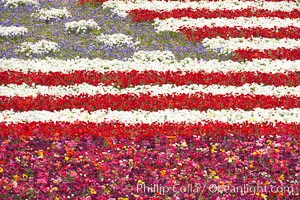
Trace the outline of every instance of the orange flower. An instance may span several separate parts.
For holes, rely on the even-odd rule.
[[[18,175],[13,175],[14,180],[17,182],[19,178]]]
[[[38,150],[37,153],[41,159],[42,158],[44,157],[44,151],[42,150]]]

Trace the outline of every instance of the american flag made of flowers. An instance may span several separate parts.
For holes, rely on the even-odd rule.
[[[296,198],[299,175],[299,145],[300,123],[300,4],[295,0],[253,1],[248,0],[200,1],[120,1],[116,0],[100,1],[58,1],[2,0],[0,4],[0,134],[4,145],[1,149],[0,183],[6,185],[0,194],[8,198],[10,194],[21,193],[20,184],[26,187],[35,183],[24,184],[30,175],[26,170],[17,176],[11,170],[7,179],[1,180],[1,174],[10,163],[4,153],[9,147],[11,141],[20,138],[24,145],[40,138],[46,147],[45,141],[52,143],[50,150],[35,146],[28,148],[37,158],[50,160],[56,155],[66,163],[75,162],[75,157],[86,156],[93,151],[97,159],[89,157],[87,169],[99,174],[91,182],[79,181],[79,171],[73,169],[71,177],[80,182],[76,190],[59,187],[64,181],[57,181],[53,186],[50,182],[57,179],[45,170],[37,179],[39,172],[32,173],[32,178],[52,191],[53,195],[46,198],[55,199],[76,198],[75,190],[85,193],[81,197],[100,199],[114,198],[147,199],[151,198],[198,199],[229,199],[234,197],[231,188],[218,187],[222,182],[233,187],[241,177],[225,174],[226,168],[233,163],[240,167],[254,168],[253,163],[259,164],[257,156],[267,156],[271,151],[277,154],[258,167],[257,176],[262,176],[262,186],[285,185],[295,189],[291,192],[283,191],[278,192],[262,191],[248,192],[249,199]],[[152,155],[158,159],[157,152],[165,153],[160,164],[143,163],[142,158]],[[272,172],[275,177],[260,175],[258,169],[273,168],[273,163],[284,166]],[[197,177],[189,182],[199,186],[187,184],[178,168]],[[186,192],[182,192],[179,187],[174,191],[176,183],[185,183]],[[209,190],[208,183],[214,183],[218,189],[214,192]],[[112,177],[108,180],[108,174],[117,174],[125,180]],[[289,156],[281,161],[280,155],[289,152]],[[239,181],[245,184],[253,183],[247,178]],[[199,159],[197,152],[206,160],[204,165]],[[254,157],[252,161],[244,161],[246,155]],[[246,154],[233,150],[241,147]],[[47,197],[39,193],[36,197],[43,199]],[[183,162],[178,166],[179,159],[188,159]],[[142,164],[140,172],[134,167]],[[242,199],[246,198],[240,193],[236,195]],[[123,165],[122,171],[114,168]],[[13,181],[9,187],[8,177]],[[127,185],[118,185],[117,180]],[[59,154],[56,149],[64,149]],[[214,164],[218,169],[210,169]],[[288,167],[293,172],[288,174]],[[189,173],[188,166],[192,168]],[[129,172],[124,169],[134,170]]]

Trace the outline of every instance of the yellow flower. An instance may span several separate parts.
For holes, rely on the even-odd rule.
[[[110,194],[112,192],[110,190],[106,189],[103,191],[107,194]]]
[[[250,170],[251,169],[254,167],[252,163],[249,165]]]
[[[1,166],[0,168],[0,172],[1,174],[4,170]]]
[[[26,174],[22,174],[22,177],[25,179],[29,178],[28,177],[28,175]]]
[[[160,172],[162,176],[166,174],[166,170],[161,170]]]
[[[261,198],[263,198],[265,200],[267,199],[267,196],[265,194],[261,194]]]
[[[217,149],[216,145],[212,145],[211,152],[213,155]]]
[[[65,159],[67,162],[70,158],[66,156]]]
[[[279,149],[274,149],[275,154],[276,153],[279,153]]]
[[[272,143],[272,141],[271,140],[267,140],[268,145],[271,145]]]
[[[257,156],[255,155],[260,155],[261,153],[261,152],[257,150],[253,152],[252,155]]]
[[[44,157],[44,153],[43,150],[38,150],[37,154],[38,154],[40,158],[43,158]]]
[[[93,188],[89,188],[91,194],[97,194],[97,191]]]
[[[55,200],[60,200],[59,197],[55,197]]]
[[[280,174],[279,180],[284,180],[285,178],[283,173],[281,176]]]
[[[18,177],[19,179],[18,175],[13,175],[14,180],[17,181],[18,181]]]
[[[209,169],[210,173],[210,177],[216,179],[220,178],[219,177],[219,175],[218,177],[216,171],[212,170]]]
[[[125,198],[118,198],[118,200],[129,200],[127,197]]]
[[[141,180],[138,180],[138,184],[143,184],[145,183]]]
[[[289,148],[291,144],[292,143],[288,142],[286,144]]]

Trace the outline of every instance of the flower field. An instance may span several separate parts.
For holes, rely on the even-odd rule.
[[[295,0],[229,0],[177,1],[141,0],[129,1],[107,0],[40,0],[0,0],[0,189],[0,199],[46,199],[55,200],[74,199],[119,200],[194,199],[198,200],[257,199],[300,199],[300,3]]]

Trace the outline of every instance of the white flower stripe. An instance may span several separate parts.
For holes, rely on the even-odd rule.
[[[194,19],[186,17],[178,19],[174,18],[170,18],[163,20],[156,19],[153,24],[158,32],[165,31],[172,31],[176,32],[181,27],[187,27],[192,29],[206,27],[204,26],[211,27],[228,27],[249,28],[253,28],[257,27],[266,28],[272,28],[276,27],[278,28],[282,28],[290,26],[296,27],[300,28],[300,19],[291,19],[287,18],[283,19],[277,18],[268,18],[246,17],[240,17],[232,19],[224,18],[213,18],[209,19],[201,18]]]
[[[231,38],[227,40],[219,37],[216,38],[205,38],[202,42],[203,45],[210,48],[215,49],[220,49],[222,53],[223,52],[231,52],[240,49],[256,49],[260,50],[271,49],[283,48],[290,49],[295,49],[300,48],[300,40],[292,39],[280,39],[258,38],[253,38],[249,39],[241,38]]]
[[[169,2],[161,1],[150,1],[136,0],[135,2],[127,1],[110,0],[103,3],[103,8],[112,8],[115,13],[122,17],[126,17],[129,11],[135,9],[145,9],[157,11],[170,11],[174,9],[182,9],[186,8],[197,9],[202,9],[215,10],[220,9],[220,10],[224,9],[229,10],[237,10],[249,8],[253,8],[255,10],[259,9],[263,9],[271,11],[285,11],[289,12],[294,9],[298,10],[299,8],[296,2],[288,2],[284,1],[280,2],[251,1],[234,1],[230,0],[220,1],[206,1],[190,2],[168,1]]]
[[[25,27],[9,26],[0,26],[0,37],[10,37],[21,36],[25,34],[26,32],[27,34],[28,29]]]
[[[40,122],[73,122],[78,121],[99,123],[108,122],[106,123],[117,122],[127,124],[136,124],[143,123],[147,124],[160,123],[164,123],[168,122],[173,123],[181,123],[190,124],[201,123],[205,124],[205,121],[215,121],[229,123],[241,123],[246,122],[257,123],[268,122],[276,124],[276,122],[293,123],[300,123],[300,109],[298,108],[286,110],[280,109],[263,109],[257,108],[251,111],[237,110],[208,110],[204,112],[192,110],[185,110],[169,109],[157,111],[155,112],[139,110],[135,111],[122,111],[98,110],[90,113],[81,109],[73,109],[71,110],[67,109],[53,112],[47,111],[32,111],[22,112],[6,111],[0,112],[0,122],[13,123]]]
[[[90,95],[103,94],[101,95],[110,94],[116,95],[121,94],[148,94],[151,96],[163,95],[172,94],[185,94],[208,93],[215,95],[257,95],[274,96],[278,97],[291,95],[300,97],[300,86],[294,87],[282,86],[274,87],[276,86],[253,84],[245,84],[242,86],[205,85],[200,85],[196,84],[177,86],[172,84],[156,85],[141,85],[129,88],[122,89],[111,86],[105,86],[101,85],[97,86],[87,84],[86,82],[82,84],[67,86],[46,86],[40,85],[30,86],[26,84],[19,85],[13,84],[4,85],[0,85],[0,96],[7,96],[11,97],[16,96],[27,97],[31,96],[35,97],[38,95],[45,95],[58,96],[75,95],[86,94]]]
[[[67,60],[59,60],[54,58],[25,60],[12,58],[13,59],[0,59],[0,70],[5,71],[11,70],[12,71],[19,71],[24,73],[41,71],[45,73],[50,72],[54,72],[71,73],[76,70],[83,71],[95,71],[105,73],[105,72],[120,71],[129,71],[133,70],[140,71],[154,70],[160,72],[172,71],[173,72],[179,71],[186,72],[196,72],[203,71],[208,73],[213,72],[221,72],[225,73],[232,72],[258,72],[269,73],[300,72],[300,60],[290,61],[284,60],[255,59],[252,61],[247,61],[242,63],[231,61],[221,61],[214,59],[206,61],[188,58],[179,61],[168,58],[165,60],[158,61],[154,60],[145,61],[145,57],[135,57],[134,59],[130,59],[126,61],[93,59],[84,58]]]

